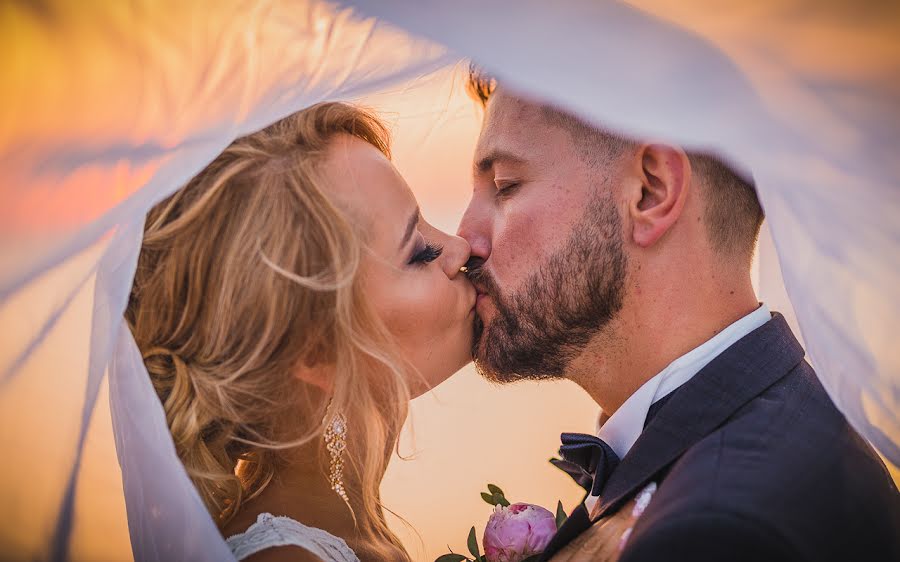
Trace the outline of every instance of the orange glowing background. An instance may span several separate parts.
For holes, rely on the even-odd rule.
[[[567,430],[592,431],[598,408],[580,389],[569,383],[524,384],[502,388],[483,381],[470,365],[431,393],[415,400],[400,449],[406,460],[394,457],[383,484],[383,502],[410,523],[392,519],[392,524],[416,560],[432,560],[449,546],[462,551],[469,526],[483,526],[491,510],[478,496],[488,481],[503,486],[509,497],[553,507],[560,499],[569,510],[580,497],[580,488],[547,462],[558,446],[559,433]],[[62,437],[73,437],[75,426],[59,427],[57,418],[76,419],[77,411],[64,411],[68,392],[82,392],[84,380],[66,380],[59,369],[62,364],[79,373],[77,366],[87,363],[92,278],[77,295],[45,353],[39,353],[24,366],[24,375],[33,377],[31,385],[11,388],[9,403],[0,403],[0,428],[27,427],[28,431],[0,431],[0,448],[28,453],[23,462],[6,464],[0,490],[5,506],[0,517],[0,542],[12,551],[36,552],[45,533],[63,483],[60,468],[70,461],[71,453],[53,446]],[[459,68],[449,70],[359,101],[377,109],[393,130],[395,162],[419,198],[425,216],[438,227],[453,232],[471,193],[470,162],[480,123],[480,110],[463,92]],[[104,383],[88,437],[78,496],[78,526],[74,533],[73,556],[81,560],[121,560],[130,557],[127,523]],[[3,323],[20,322],[22,332],[4,340],[0,356],[4,366],[13,360],[11,354],[37,326],[26,321],[37,316],[35,306],[51,307],[63,297],[65,284],[89,273],[86,268],[104,246],[102,242],[49,279],[15,298],[0,310]],[[38,496],[19,496],[16,483],[38,479],[47,483]]]
[[[204,90],[203,81],[219,72],[214,65],[198,70],[194,60],[177,59],[187,51],[200,60],[212,53],[242,48],[210,39],[217,25],[234,20],[232,3],[211,11],[189,6],[168,12],[141,1],[126,4],[34,3],[0,3],[0,172],[0,280],[4,280],[9,264],[25,263],[138,190],[166,160],[162,153],[176,145],[200,118],[227,114],[246,93],[227,83],[214,97],[222,106],[199,108],[198,101],[172,92]],[[529,383],[499,388],[482,380],[470,365],[431,393],[415,400],[400,449],[409,460],[394,458],[382,486],[384,503],[412,524],[391,520],[415,560],[432,560],[449,547],[462,552],[468,527],[482,528],[491,509],[477,495],[488,481],[500,485],[511,499],[553,507],[559,499],[570,510],[581,496],[580,488],[546,461],[556,450],[561,431],[593,432],[598,407],[572,383]],[[0,320],[5,330],[0,341],[0,367],[6,369],[55,305],[72,298],[57,327],[0,395],[0,449],[7,453],[0,478],[0,557],[41,558],[72,453],[59,445],[74,440],[78,415],[67,396],[83,393],[95,277],[90,268],[106,247],[104,237],[0,306]],[[393,128],[395,162],[417,195],[426,218],[438,227],[453,233],[471,192],[470,161],[480,122],[480,112],[463,92],[460,69],[450,69],[357,101],[375,107]],[[131,555],[121,483],[104,383],[92,420],[79,481],[72,549],[74,560],[129,560]],[[137,166],[108,152],[106,165],[78,167],[73,173],[63,173],[67,165],[95,149],[124,139],[146,148],[147,158]],[[784,311],[798,332],[783,287],[758,271],[778,270],[770,247],[754,270],[756,284],[772,309]],[[23,195],[15,191],[33,158],[52,139],[72,160],[59,160]],[[120,38],[92,34],[99,21],[101,29],[131,29],[157,34],[145,43],[160,47],[151,57]],[[680,2],[665,2],[658,7],[673,19],[714,24],[715,10],[679,10]],[[130,113],[135,98],[151,99],[141,114]],[[47,21],[65,21],[51,37]],[[279,53],[262,52],[260,59],[277,61]],[[278,68],[267,67],[261,76],[278,76]],[[142,18],[152,19],[157,25],[135,25]],[[96,146],[80,146],[83,138],[93,138]],[[200,39],[184,31],[205,29]],[[744,64],[753,64],[760,57],[746,56]],[[63,190],[78,197],[54,197]],[[761,244],[771,246],[771,238],[764,234]],[[109,48],[121,43],[124,53]],[[733,33],[723,24],[720,34]]]

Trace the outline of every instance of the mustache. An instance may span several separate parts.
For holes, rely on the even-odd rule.
[[[479,292],[494,296],[499,294],[497,283],[493,276],[485,267],[485,259],[477,257],[472,257],[467,261],[466,266],[468,270],[466,276]]]

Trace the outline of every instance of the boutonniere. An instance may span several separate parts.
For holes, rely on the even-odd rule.
[[[451,552],[438,557],[434,562],[536,562],[558,529],[566,521],[566,514],[560,501],[558,503],[555,515],[543,507],[527,503],[510,503],[501,489],[493,484],[488,484],[488,491],[480,493],[483,500],[495,508],[485,527],[482,542],[484,553],[480,553],[475,526],[470,529],[467,541],[467,546],[471,556]]]

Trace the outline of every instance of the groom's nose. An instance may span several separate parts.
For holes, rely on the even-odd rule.
[[[471,256],[487,260],[491,252],[491,227],[489,219],[478,207],[473,201],[466,210],[458,228],[457,235],[461,237],[467,241],[471,249]]]

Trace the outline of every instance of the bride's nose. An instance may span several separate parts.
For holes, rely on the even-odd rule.
[[[467,262],[471,254],[471,248],[466,240],[458,236],[448,235],[446,240],[443,245],[444,247],[442,266],[449,279],[453,279],[458,275],[462,274],[460,270]]]

